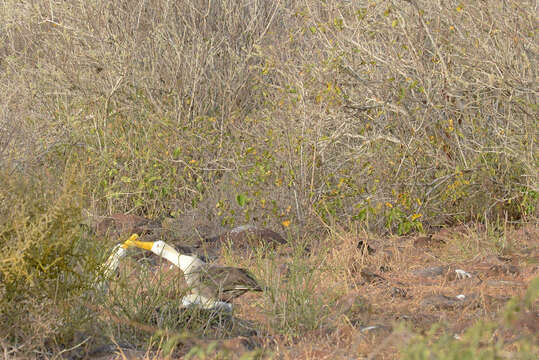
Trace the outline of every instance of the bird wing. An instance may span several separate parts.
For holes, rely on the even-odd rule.
[[[261,291],[262,289],[256,279],[245,269],[232,267],[212,266],[208,266],[200,277],[200,282],[208,284],[212,284],[217,287],[223,292],[238,290],[251,291]]]

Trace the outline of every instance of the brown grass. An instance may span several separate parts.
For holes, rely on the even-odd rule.
[[[363,358],[400,358],[398,350],[410,342],[416,334],[425,334],[436,324],[443,323],[443,331],[462,338],[466,330],[475,325],[479,319],[497,324],[494,337],[501,341],[500,334],[507,341],[506,350],[511,351],[511,340],[520,336],[534,339],[533,327],[507,330],[500,315],[504,313],[507,301],[513,296],[524,296],[528,285],[538,275],[537,266],[529,263],[529,257],[524,255],[526,244],[518,240],[511,253],[502,258],[488,248],[471,259],[466,259],[466,251],[461,252],[461,261],[446,262],[444,258],[456,242],[419,248],[414,246],[415,237],[378,239],[382,249],[371,255],[364,255],[356,248],[358,235],[342,233],[337,237],[327,239],[329,250],[327,256],[311,255],[308,260],[319,268],[322,274],[317,290],[323,295],[331,308],[323,327],[304,332],[298,337],[275,333],[275,328],[268,327],[267,331],[274,336],[279,357],[312,359],[325,358],[348,358],[356,356]],[[255,318],[262,323],[272,323],[259,318],[265,307],[252,296],[247,296],[240,300],[240,315],[247,318]],[[427,304],[427,300],[439,295],[453,297],[464,293],[466,300],[456,304],[434,303]],[[414,271],[440,265],[448,265],[441,275],[430,277],[417,276]],[[462,243],[479,241],[484,245],[490,245],[484,231],[470,235],[460,235],[458,241]],[[372,281],[362,275],[360,268],[366,268],[383,277],[381,281]],[[456,279],[454,269],[463,269],[473,275],[467,279]],[[340,294],[335,302],[331,302],[332,294]],[[366,330],[370,325],[379,327],[370,331]],[[519,232],[513,231],[506,234],[511,237]],[[534,253],[536,258],[537,238]],[[277,261],[291,261],[285,258]]]

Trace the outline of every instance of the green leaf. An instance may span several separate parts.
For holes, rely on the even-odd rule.
[[[247,200],[247,196],[244,194],[238,194],[236,197],[237,203],[242,207],[246,204]]]
[[[161,180],[161,176],[154,176],[150,177],[147,181],[149,183],[151,183],[158,180]]]

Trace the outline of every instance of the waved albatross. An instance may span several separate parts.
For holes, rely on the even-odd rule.
[[[200,305],[205,308],[215,308],[231,310],[231,304],[228,303],[248,291],[262,291],[261,286],[251,274],[246,270],[242,268],[215,265],[206,263],[197,257],[182,254],[177,251],[171,246],[162,241],[137,241],[138,236],[134,234],[120,246],[123,248],[136,247],[150,251],[159,256],[169,261],[178,267],[183,271],[185,279],[191,290],[192,294],[185,296],[182,300],[184,306],[196,305]]]

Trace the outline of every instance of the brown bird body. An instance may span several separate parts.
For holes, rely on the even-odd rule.
[[[258,283],[248,271],[242,268],[223,266],[205,264],[205,265],[191,271],[186,277],[188,284],[193,287],[193,293],[209,298],[221,301],[229,302],[249,291],[263,291]]]

